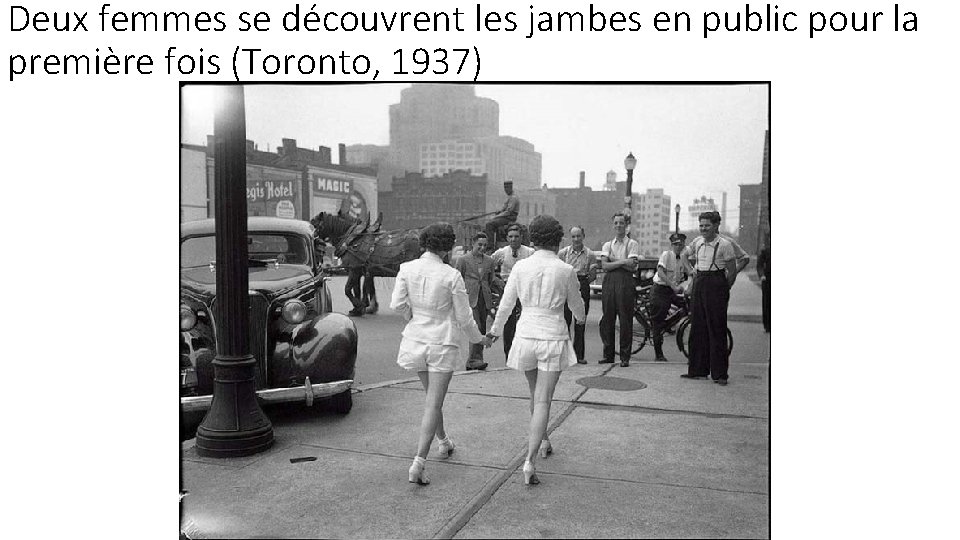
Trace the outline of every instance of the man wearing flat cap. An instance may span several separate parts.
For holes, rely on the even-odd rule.
[[[503,184],[507,198],[501,210],[492,218],[487,223],[485,227],[486,231],[491,247],[496,245],[497,240],[503,241],[504,237],[498,237],[497,233],[499,228],[507,226],[516,222],[519,213],[520,201],[518,197],[514,194],[512,181],[505,181]]]

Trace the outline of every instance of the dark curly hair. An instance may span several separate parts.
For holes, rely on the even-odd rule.
[[[446,222],[438,222],[427,226],[421,230],[419,237],[419,241],[421,248],[434,252],[441,251],[450,251],[454,246],[456,238],[455,232],[453,226]]]
[[[719,212],[713,211],[706,211],[708,212],[703,212],[699,214],[698,221],[705,219],[710,220],[712,224],[719,224],[721,221],[721,216]]]
[[[548,215],[537,215],[530,223],[528,229],[531,243],[538,247],[559,246],[564,234],[563,226],[552,216]]]

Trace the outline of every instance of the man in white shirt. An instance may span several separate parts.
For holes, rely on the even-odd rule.
[[[514,224],[508,228],[507,235],[508,245],[494,252],[492,256],[496,265],[500,265],[500,276],[503,282],[506,282],[515,263],[530,256],[534,253],[534,249],[521,244],[520,225]],[[517,302],[516,307],[506,322],[503,334],[503,341],[504,355],[508,356],[516,330],[517,321],[521,311],[521,303]]]
[[[681,260],[680,254],[684,248],[686,236],[679,233],[670,234],[671,249],[663,252],[660,256],[650,293],[649,310],[650,317],[653,323],[653,339],[656,361],[667,361],[662,351],[664,326],[671,305],[674,301],[676,294],[681,291],[680,282],[685,278],[684,265]]]
[[[589,284],[596,278],[596,256],[593,251],[586,247],[583,242],[585,234],[582,226],[575,226],[570,228],[571,244],[561,249],[557,254],[559,259],[573,267],[577,273],[577,277],[580,287],[580,292],[585,308],[585,315],[589,314],[590,296]],[[577,356],[578,363],[586,365],[585,354],[584,324],[574,324],[574,350]],[[568,307],[563,310],[568,329],[573,318],[572,312]]]
[[[685,248],[681,256],[687,257],[694,271],[694,279],[691,304],[690,360],[687,373],[680,376],[693,379],[711,376],[716,383],[726,386],[728,377],[727,320],[727,311],[730,289],[737,277],[738,267],[736,251],[731,241],[720,236],[718,231],[721,219],[719,212],[704,212],[699,215],[699,228],[701,235]]]
[[[633,274],[636,270],[639,257],[639,244],[634,240],[626,236],[626,216],[618,212],[611,217],[616,235],[614,239],[603,244],[600,255],[601,267],[606,273],[603,281],[601,302],[603,313],[599,327],[600,334],[603,345],[603,359],[598,363],[613,363],[615,351],[615,328],[617,316],[620,323],[620,367],[628,367],[631,351],[635,302],[635,282]]]

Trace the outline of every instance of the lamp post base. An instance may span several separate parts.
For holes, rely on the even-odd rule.
[[[198,455],[212,457],[239,457],[258,453],[269,449],[274,442],[272,425],[259,406],[255,392],[254,359],[251,355],[240,359],[225,360],[219,357],[214,360],[215,374],[213,398],[210,409],[197,430],[196,448]]]

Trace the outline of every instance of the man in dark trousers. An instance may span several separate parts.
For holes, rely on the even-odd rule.
[[[620,325],[620,337],[619,342],[621,367],[628,367],[631,351],[636,289],[634,275],[639,257],[639,244],[634,240],[626,236],[626,217],[622,212],[612,216],[615,239],[604,243],[599,256],[602,268],[605,272],[602,288],[602,307],[603,313],[599,327],[601,339],[603,343],[603,359],[598,363],[613,363],[615,351],[615,327],[618,316]]]
[[[505,226],[516,223],[517,218],[519,213],[520,203],[518,196],[514,194],[512,181],[504,181],[503,185],[507,198],[500,212],[488,221],[485,227],[486,232],[491,248],[495,247],[497,241],[503,241],[503,236],[498,237],[498,229]]]
[[[701,236],[695,239],[684,251],[682,255],[687,257],[693,269],[694,277],[691,305],[690,357],[687,373],[680,376],[693,379],[711,376],[715,382],[726,386],[728,378],[727,313],[730,290],[737,277],[737,258],[732,243],[719,235],[720,214],[714,211],[701,213],[699,217],[699,229]]]
[[[650,317],[653,323],[653,341],[656,361],[667,361],[663,353],[663,335],[665,331],[665,322],[669,312],[670,306],[676,302],[676,294],[682,291],[680,284],[683,280],[685,268],[680,256],[686,240],[686,236],[680,233],[670,234],[671,249],[663,252],[659,258],[656,273],[653,278],[653,284],[650,291],[649,310]]]
[[[762,301],[762,319],[765,332],[770,333],[770,289],[771,285],[770,280],[770,242],[769,236],[765,238],[765,244],[758,255],[757,266],[757,272],[761,279]]]
[[[579,226],[570,227],[571,245],[563,248],[558,252],[558,258],[562,261],[573,266],[576,271],[580,287],[580,294],[585,306],[585,315],[589,313],[590,297],[590,283],[596,278],[596,257],[593,251],[586,247],[583,242],[585,235],[583,228]],[[586,364],[585,355],[584,336],[585,324],[575,324],[573,346],[579,364]],[[572,313],[568,306],[563,310],[568,330],[572,320]]]

